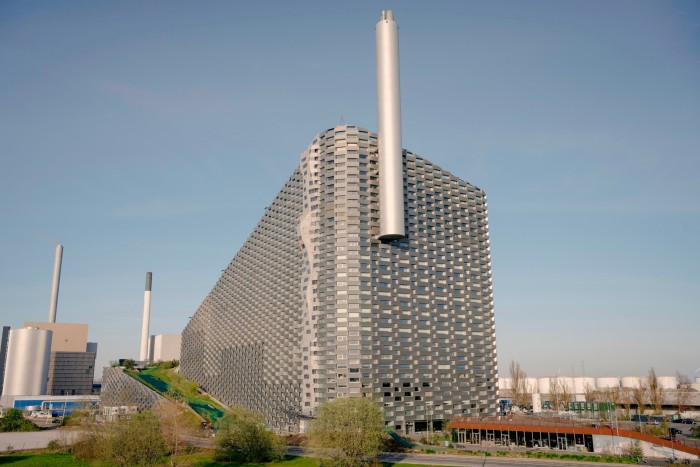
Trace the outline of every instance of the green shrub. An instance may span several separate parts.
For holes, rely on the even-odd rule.
[[[25,419],[22,411],[14,408],[6,409],[4,416],[0,420],[0,432],[22,432],[39,431],[38,427],[28,420]]]
[[[219,456],[228,457],[228,461],[251,462],[264,462],[283,459],[286,447],[282,438],[274,433],[266,427],[262,415],[242,408],[232,408],[217,422],[217,443],[222,451]]]

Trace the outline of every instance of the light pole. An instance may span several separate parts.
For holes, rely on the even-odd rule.
[[[432,402],[426,404],[428,413],[427,412],[428,418],[428,427],[427,425],[428,431],[428,440],[429,444],[431,443],[431,439],[432,419]]]
[[[616,429],[618,441],[619,443],[619,425],[616,413],[616,407],[614,403],[613,405],[613,411],[614,421]],[[621,449],[619,449],[618,456],[621,457]],[[617,447],[619,448],[619,444]]]

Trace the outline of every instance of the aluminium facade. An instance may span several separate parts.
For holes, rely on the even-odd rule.
[[[227,404],[238,404],[264,413],[270,425],[280,430],[301,431],[320,403],[340,397],[369,397],[383,408],[387,424],[399,431],[410,433],[458,415],[495,415],[497,402],[496,349],[486,195],[483,191],[409,151],[403,151],[405,237],[390,241],[379,241],[379,213],[377,135],[359,127],[342,125],[319,134],[301,156],[300,164],[183,331],[181,371]]]

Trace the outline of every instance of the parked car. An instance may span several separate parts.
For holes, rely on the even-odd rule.
[[[678,439],[674,438],[672,438],[667,436],[665,437],[661,437],[661,439],[662,439],[673,442],[674,443],[681,444],[681,443]]]

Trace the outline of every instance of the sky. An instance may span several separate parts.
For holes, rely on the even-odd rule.
[[[55,244],[65,245],[57,321],[89,324],[89,341],[99,342],[96,370],[117,358],[138,358],[145,272],[154,272],[150,334],[180,333],[299,162],[299,156],[318,133],[342,122],[377,129],[374,28],[382,9],[393,9],[400,28],[403,146],[486,191],[488,199],[498,355],[501,376],[508,376],[509,362],[515,359],[530,376],[613,376],[680,373],[700,378],[700,3],[696,1],[523,1],[387,2],[100,1],[46,2],[0,1],[0,324],[18,328],[26,321],[47,320]]]

